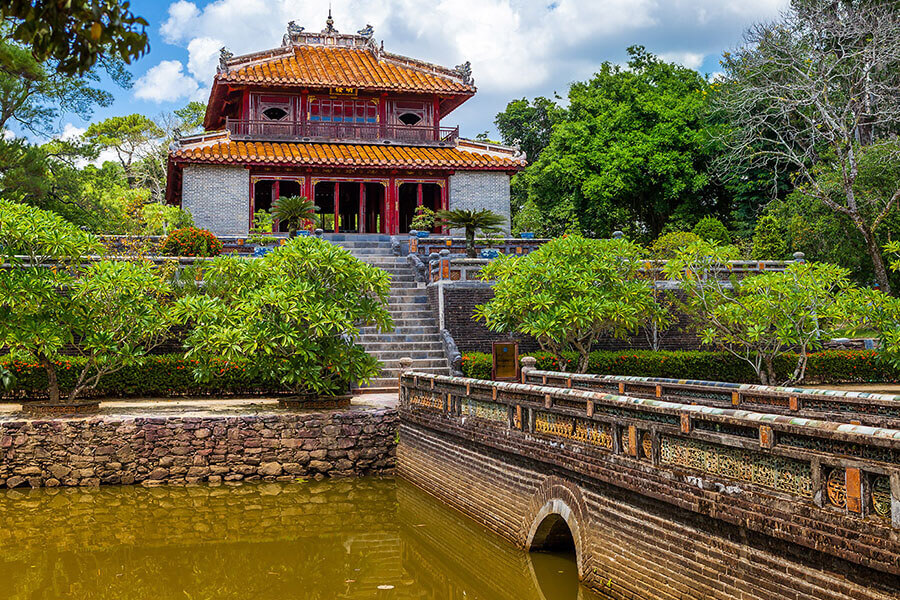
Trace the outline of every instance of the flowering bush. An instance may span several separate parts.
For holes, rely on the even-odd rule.
[[[601,351],[591,352],[587,372],[594,374],[660,377],[743,383],[759,383],[754,370],[745,362],[725,352],[677,351],[655,351],[639,350],[625,352]],[[859,383],[900,381],[900,371],[878,357],[877,351],[845,350],[827,350],[808,355],[807,380],[820,383]],[[491,375],[491,355],[484,353],[468,353],[463,356],[462,369],[465,376],[480,379],[489,379]],[[537,359],[537,368],[543,370],[560,371],[559,359],[549,354],[538,352],[529,354]],[[785,355],[777,362],[776,371],[788,374],[796,361],[796,356]],[[569,362],[565,370],[571,371],[577,357],[573,352],[564,357]]]
[[[193,227],[186,227],[172,232],[165,240],[162,245],[162,253],[171,256],[181,256],[208,257],[217,256],[222,252],[223,246],[222,242],[210,231]]]

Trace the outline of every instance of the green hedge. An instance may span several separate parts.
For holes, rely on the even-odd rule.
[[[182,355],[151,355],[143,364],[126,367],[101,379],[98,389],[85,395],[97,397],[150,397],[273,394],[284,393],[284,388],[276,382],[266,381],[251,377],[247,372],[245,365],[236,364],[224,365],[216,376],[209,382],[199,382],[194,378],[193,369],[194,361],[185,360]],[[45,370],[36,364],[0,358],[0,367],[5,367],[12,373],[14,380],[11,388],[5,391],[0,388],[4,400],[41,398],[46,395],[47,379]],[[58,376],[61,388],[65,392],[73,386],[78,366],[84,363],[77,357],[59,364]]]
[[[752,383],[759,382],[749,364],[729,354],[722,352],[684,351],[653,351],[642,350],[628,352],[606,351],[593,352],[590,357],[588,372],[595,374],[622,375]],[[875,351],[839,350],[830,350],[809,355],[806,382],[826,383],[889,382],[900,381],[900,371],[881,361]],[[489,379],[491,374],[491,355],[482,353],[470,353],[463,356],[462,369],[466,376],[481,379]],[[538,359],[537,368],[544,370],[560,370],[558,361],[547,353],[531,353]],[[776,368],[778,373],[786,379],[789,372],[793,369],[795,356],[784,356],[778,362]],[[566,371],[573,371],[575,356],[566,356],[568,365]]]

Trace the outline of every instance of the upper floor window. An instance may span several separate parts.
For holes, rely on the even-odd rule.
[[[377,123],[377,102],[365,100],[348,100],[311,97],[309,101],[309,121],[314,122],[373,123]]]
[[[411,112],[407,112],[399,115],[398,120],[402,123],[406,125],[415,125],[421,121],[422,117],[418,114]]]
[[[288,112],[282,108],[278,107],[271,107],[262,111],[262,114],[266,117],[271,120],[281,120],[288,116]]]

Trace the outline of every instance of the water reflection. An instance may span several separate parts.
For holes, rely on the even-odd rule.
[[[576,583],[574,559],[551,555],[531,555],[517,550],[403,481],[365,479],[309,483],[177,488],[108,487],[91,490],[62,490],[6,491],[0,497],[0,598],[133,598],[137,599],[274,598],[320,599],[349,598],[567,600],[595,598]]]

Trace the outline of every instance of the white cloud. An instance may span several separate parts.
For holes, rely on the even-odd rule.
[[[658,54],[660,58],[668,62],[676,63],[691,69],[699,69],[703,62],[705,56],[701,53],[689,52],[666,52]]]
[[[352,32],[371,22],[388,51],[451,66],[471,60],[479,95],[459,109],[458,119],[477,132],[491,127],[494,115],[512,98],[565,92],[570,82],[588,78],[604,60],[620,64],[628,60],[624,49],[636,43],[665,58],[692,68],[701,68],[705,60],[739,43],[743,31],[754,22],[774,18],[789,0],[600,0],[430,0],[333,0],[334,25],[342,32]],[[220,46],[225,46],[237,55],[277,47],[290,19],[314,32],[323,29],[329,3],[304,0],[216,0],[204,6],[184,0],[170,3],[167,18],[159,29],[165,41],[187,49],[186,72],[168,65],[167,74],[177,79],[142,89],[140,98],[201,98],[203,88],[212,82]]]
[[[199,86],[198,82],[189,75],[183,72],[183,66],[181,62],[176,60],[165,60],[151,68],[135,82],[134,91],[135,98],[148,100],[159,103],[173,101],[185,98],[191,98],[197,93]]]
[[[86,132],[86,128],[78,127],[71,123],[66,123],[59,137],[63,140],[73,140],[78,138]]]

